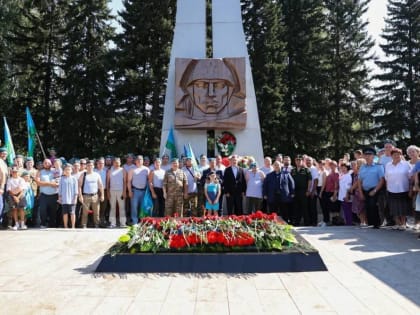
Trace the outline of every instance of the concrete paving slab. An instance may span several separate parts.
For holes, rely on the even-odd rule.
[[[388,230],[361,229],[356,227],[329,227],[325,228],[298,228],[302,235],[317,248],[329,270],[325,272],[258,274],[95,274],[94,270],[101,256],[117,239],[124,231],[94,229],[70,231],[51,229],[44,231],[31,229],[27,231],[0,231],[4,250],[0,252],[0,309],[2,314],[189,314],[379,314],[420,314],[420,276],[418,269],[420,258],[420,244],[415,233],[409,231],[399,232]]]

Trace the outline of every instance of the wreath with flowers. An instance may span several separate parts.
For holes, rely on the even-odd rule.
[[[216,145],[218,150],[222,157],[226,157],[230,156],[233,152],[236,146],[236,137],[231,133],[227,131],[224,131],[217,137],[216,141]]]

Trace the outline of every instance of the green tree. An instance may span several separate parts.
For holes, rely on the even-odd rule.
[[[9,98],[10,100],[12,89],[9,88],[12,86],[11,75],[11,57],[13,49],[9,40],[8,39],[9,35],[12,30],[12,25],[11,21],[15,20],[17,16],[15,1],[9,0],[1,0],[0,3],[0,108],[2,108],[2,114],[7,113],[10,107]]]
[[[418,125],[420,117],[420,0],[388,0],[388,14],[385,21],[386,25],[381,36],[386,42],[380,46],[386,55],[386,60],[377,61],[376,63],[383,72],[375,77],[381,81],[381,85],[376,88],[376,98],[372,112],[375,119],[376,135],[378,139],[395,138],[400,146],[404,146],[414,143],[420,143],[420,129]]]
[[[328,142],[324,131],[327,97],[328,62],[326,55],[326,44],[327,40],[325,8],[321,0],[308,1],[300,0],[281,0],[284,18],[286,50],[286,68],[283,74],[287,89],[284,100],[285,118],[283,123],[285,127],[284,132],[277,135],[282,143],[282,151],[287,154],[308,153],[317,156],[329,153],[326,149]]]
[[[370,0],[364,1],[342,0],[325,0],[326,14],[327,18],[326,25],[329,40],[326,42],[328,66],[327,70],[328,84],[327,90],[328,98],[325,108],[325,123],[323,127],[324,136],[328,141],[327,151],[335,157],[341,157],[343,153],[353,149],[357,143],[361,144],[366,137],[369,115],[368,108],[370,104],[370,98],[368,94],[370,78],[366,62],[372,59],[371,49],[374,43],[368,34],[366,28],[368,22],[364,20],[364,15],[367,11]]]
[[[124,152],[128,147],[133,151],[149,154],[157,153],[160,141],[160,131],[163,115],[163,109],[166,80],[173,34],[176,6],[176,0],[148,1],[140,1],[124,0],[124,10],[119,12],[120,20],[123,31],[115,37],[116,48],[113,53],[115,63],[113,111],[118,114],[110,125],[115,139],[113,146],[117,152]]]
[[[46,144],[53,144],[55,140],[54,124],[56,119],[57,106],[59,105],[61,65],[62,60],[63,22],[63,16],[68,0],[45,1],[23,0],[14,2],[15,17],[6,38],[10,51],[10,74],[9,88],[11,94],[8,100],[9,109],[7,113],[11,127],[14,141],[21,152],[26,152],[26,138],[25,107],[30,106],[41,137]]]
[[[73,0],[69,6],[65,19],[67,37],[63,47],[64,58],[62,68],[64,72],[62,80],[63,90],[60,100],[59,115],[58,119],[61,123],[56,126],[60,139],[58,146],[60,154],[67,156],[96,156],[106,152],[110,135],[108,125],[113,115],[110,104],[111,93],[110,89],[109,42],[114,35],[114,31],[109,22],[111,18],[110,11],[107,5],[108,0]]]
[[[286,89],[283,82],[283,73],[285,66],[285,43],[283,42],[284,32],[284,28],[282,22],[281,4],[277,1],[265,0],[247,0],[242,3],[243,20],[252,71],[254,82],[262,136],[264,153],[269,155],[273,155],[283,149],[284,145],[278,135],[285,131],[284,124],[285,114],[283,97]]]

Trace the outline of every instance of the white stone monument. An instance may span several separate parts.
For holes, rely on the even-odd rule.
[[[228,59],[245,58],[245,87],[246,93],[245,100],[246,116],[246,123],[239,128],[232,129],[232,124],[221,127],[219,122],[214,130],[216,139],[223,131],[231,132],[236,138],[236,147],[233,154],[253,156],[261,166],[263,162],[263,155],[261,135],[256,100],[251,70],[242,23],[240,0],[212,0],[212,30],[213,58]],[[169,131],[173,127],[178,154],[182,154],[184,144],[190,143],[196,155],[207,154],[207,128],[200,129],[187,127],[179,128],[175,127],[176,89],[176,63],[178,58],[189,59],[206,59],[206,0],[178,0],[176,21],[168,75],[160,149],[161,156],[165,151],[165,146]],[[216,147],[214,152],[219,153]]]

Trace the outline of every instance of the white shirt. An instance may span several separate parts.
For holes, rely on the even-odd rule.
[[[114,168],[109,171],[109,186],[110,191],[123,191],[124,187],[124,169],[121,167],[117,169]]]
[[[215,170],[219,170],[223,172],[222,173],[224,176],[224,172],[226,168],[225,165],[221,164],[219,165],[217,165],[215,166]]]
[[[267,167],[264,166],[259,169],[266,175],[273,171],[275,169],[271,166]]]
[[[400,193],[409,191],[409,182],[410,166],[407,161],[401,161],[395,165],[391,162],[385,165],[385,178],[388,191],[392,193]]]
[[[350,189],[352,185],[352,178],[350,174],[351,173],[348,173],[340,175],[339,179],[339,183],[338,200],[343,201],[346,196],[348,189]]]
[[[102,183],[100,175],[97,173],[93,172],[89,174],[86,171],[85,177],[85,181],[83,186],[82,187],[82,194],[94,194],[98,193],[99,189],[99,183],[103,184]]]
[[[135,188],[140,189],[145,189],[148,181],[148,175],[150,171],[147,167],[143,166],[131,170],[132,174],[132,182],[128,184]]]
[[[12,194],[15,194],[22,190],[22,191],[26,189],[27,186],[25,180],[21,177],[13,178],[15,177],[11,177],[7,180],[6,191],[11,191]]]
[[[193,168],[194,167],[190,167],[189,170],[187,167],[183,167],[182,169],[186,175],[188,182],[188,193],[196,193],[197,191],[197,187],[196,178],[193,176],[197,174],[196,173]]]
[[[264,174],[261,170],[257,170],[255,173],[251,170],[248,170],[246,174],[247,182],[246,197],[262,198],[263,196],[263,190]]]
[[[157,170],[154,170],[153,173],[153,187],[156,188],[162,188],[163,186],[163,181],[165,173],[165,171],[161,169]]]
[[[232,166],[232,171],[235,178],[236,178],[238,172],[238,168],[236,166]]]
[[[312,191],[314,189],[313,184],[314,186],[314,182],[317,178],[318,180],[318,169],[314,166],[312,165],[309,169],[311,173],[312,178],[311,183],[310,191]]]
[[[107,170],[108,169],[104,168],[100,170],[96,169],[94,169],[94,172],[98,173],[100,176],[103,184],[107,182],[106,181]]]

